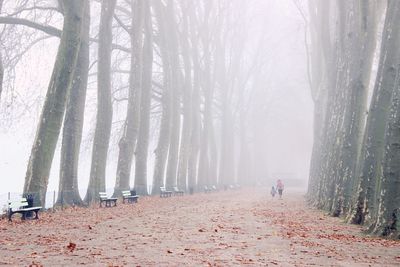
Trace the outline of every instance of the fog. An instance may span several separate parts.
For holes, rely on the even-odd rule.
[[[240,135],[241,127],[247,128],[245,141],[250,151],[249,185],[261,184],[271,186],[280,178],[288,181],[289,185],[305,188],[307,183],[313,139],[313,107],[307,75],[307,58],[304,38],[306,29],[303,19],[293,0],[256,0],[243,2],[244,1],[203,1],[211,4],[209,25],[210,35],[219,30],[229,38],[223,43],[226,53],[226,68],[232,68],[231,64],[241,63],[238,71],[228,70],[226,76],[228,88],[223,88],[219,71],[214,63],[217,59],[215,36],[210,38],[211,67],[210,71],[214,95],[212,117],[217,153],[214,157],[220,162],[223,139],[221,105],[224,90],[229,90],[231,96],[228,104],[233,115],[233,128],[228,129],[235,134],[230,152],[234,156],[228,167],[232,169],[235,177],[230,183],[243,183],[244,178],[237,171],[243,162],[240,154],[241,142]],[[46,35],[36,29],[14,24],[2,24],[1,28],[7,28],[0,37],[2,41],[1,52],[3,56],[5,75],[0,102],[1,127],[0,136],[0,171],[1,179],[0,194],[23,192],[27,168],[58,49],[60,39]],[[129,55],[116,49],[112,51],[111,68],[111,90],[125,88],[114,94],[111,137],[108,149],[105,178],[107,191],[112,193],[115,183],[119,151],[118,144],[122,136],[128,101],[116,101],[128,97],[129,75],[114,70],[130,70]],[[79,161],[78,180],[79,190],[83,199],[89,183],[94,136],[96,125],[98,72],[97,59],[98,43],[90,42],[90,67]],[[147,179],[149,194],[153,185],[155,153],[159,138],[162,109],[159,100],[152,98]],[[156,17],[158,12],[152,8],[154,36],[153,90],[163,91],[154,84],[163,84],[162,68],[163,64],[160,31]],[[38,10],[22,12],[15,16],[62,29],[62,16],[55,11]],[[62,133],[60,133],[51,168],[47,191],[59,190]],[[91,20],[90,37],[98,38],[101,7],[99,1],[91,1]],[[113,43],[129,47],[130,39],[115,18],[112,23],[113,27]],[[182,1],[165,1],[175,3],[175,21],[178,31],[182,31],[182,9],[186,4]],[[5,17],[20,9],[19,2],[8,1],[4,3],[2,13]],[[118,0],[115,15],[127,26],[130,22],[121,10],[130,7]],[[55,1],[31,1],[43,7],[57,7]],[[135,160],[134,155],[129,184],[135,188]],[[197,23],[201,23],[204,7],[196,1],[199,11]],[[247,110],[246,123],[240,125],[240,115],[243,109]],[[228,16],[220,30],[215,23],[223,16]],[[199,76],[203,80],[206,64],[201,57],[202,72]],[[198,46],[200,56],[204,57],[204,44]],[[181,58],[179,69],[182,75],[186,75]],[[17,54],[19,58],[16,63],[10,59]],[[218,10],[218,5],[226,6],[226,10]],[[184,114],[180,114],[181,126],[184,121]],[[211,183],[223,184],[220,178]],[[250,72],[251,76],[247,81],[245,76]],[[204,109],[204,104],[200,102],[200,110]],[[43,39],[32,44],[38,37]],[[204,81],[200,81],[201,87],[205,86]],[[20,42],[16,44],[16,38],[20,38]],[[216,169],[221,174],[221,166]],[[28,33],[29,37],[21,38]],[[166,36],[173,39],[171,34]]]

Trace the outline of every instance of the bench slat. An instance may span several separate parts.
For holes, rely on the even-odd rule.
[[[17,210],[18,211],[30,211],[39,210],[43,208],[41,207],[37,206],[39,207],[35,207],[25,208]]]

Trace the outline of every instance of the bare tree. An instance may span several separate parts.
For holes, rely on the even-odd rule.
[[[111,99],[111,64],[112,42],[112,22],[116,1],[117,0],[102,0],[99,34],[98,59],[98,86],[98,97],[96,127],[93,144],[92,159],[89,184],[84,202],[91,202],[97,198],[100,191],[105,191],[105,175],[108,151],[111,131],[112,117],[113,113]]]
[[[81,42],[76,66],[73,79],[71,91],[68,99],[64,121],[63,136],[61,151],[61,159],[59,187],[58,204],[79,205],[83,204],[82,200],[79,194],[78,185],[78,170],[80,147],[82,135],[87,84],[89,68],[89,42],[90,20],[90,3],[86,2],[84,9],[84,13],[81,36]]]
[[[68,95],[70,90],[79,50],[80,45],[84,6],[86,1],[74,0],[70,1],[60,1],[63,7],[64,15],[63,33],[61,39],[56,60],[42,112],[31,154],[29,161],[25,180],[24,193],[29,193],[38,195],[36,199],[39,204],[44,206],[50,170],[57,142],[61,127]]]
[[[143,49],[143,58],[142,85],[140,120],[139,134],[136,148],[135,167],[135,188],[138,194],[147,195],[147,173],[148,165],[147,167],[149,145],[150,111],[152,87],[153,53],[153,38],[152,19],[149,1],[145,1],[145,33]]]

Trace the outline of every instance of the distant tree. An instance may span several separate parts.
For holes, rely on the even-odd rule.
[[[154,8],[157,21],[159,46],[162,62],[163,79],[162,98],[162,114],[159,133],[158,143],[155,152],[155,159],[152,194],[159,194],[159,187],[164,185],[165,171],[167,158],[170,144],[171,128],[172,104],[173,95],[172,88],[173,84],[172,83],[170,44],[167,32],[168,27],[167,26],[166,8],[162,2],[156,1],[154,4]]]
[[[148,157],[149,141],[150,119],[151,96],[152,92],[152,81],[153,59],[153,34],[151,10],[149,1],[145,1],[145,17],[143,55],[142,85],[142,87],[140,117],[140,125],[136,149],[135,166],[135,181],[134,186],[138,194],[147,195],[147,171],[148,167],[147,165]]]
[[[180,60],[181,51],[180,50],[177,31],[178,27],[175,16],[176,10],[173,0],[169,0],[166,9],[166,18],[167,30],[169,34],[171,71],[171,88],[172,92],[171,121],[170,146],[168,152],[168,157],[166,175],[166,187],[170,189],[177,185],[177,175],[178,167],[179,149],[181,133],[181,99],[183,78]]]
[[[182,29],[179,39],[180,43],[184,69],[183,94],[182,100],[183,110],[182,139],[181,139],[179,155],[178,174],[177,183],[179,190],[186,190],[188,177],[190,152],[191,147],[190,138],[193,131],[193,119],[192,110],[193,102],[192,96],[193,92],[192,77],[192,71],[193,67],[190,53],[191,49],[190,45],[189,24],[189,8],[193,8],[193,4],[186,2],[181,5],[182,11]]]
[[[139,131],[141,104],[142,82],[143,56],[143,36],[144,14],[144,0],[131,0],[132,12],[132,18],[130,30],[131,47],[132,49],[131,55],[129,85],[128,106],[123,135],[119,142],[119,153],[117,170],[116,181],[114,191],[114,196],[118,196],[121,194],[121,190],[125,190],[129,189],[129,185],[132,162],[135,147]]]

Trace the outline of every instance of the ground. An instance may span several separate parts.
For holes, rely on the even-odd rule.
[[[138,204],[119,204],[114,208],[72,208],[61,211],[41,213],[40,220],[22,221],[16,216],[11,224],[5,220],[0,220],[0,265],[73,266],[79,265],[102,266],[236,266],[240,265],[255,266],[400,266],[400,242],[368,237],[363,235],[359,227],[345,224],[338,218],[331,218],[318,211],[306,207],[303,196],[287,189],[282,200],[271,198],[267,189],[245,189],[162,199],[158,197],[141,197]]]

